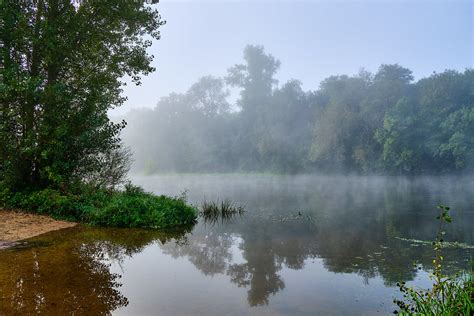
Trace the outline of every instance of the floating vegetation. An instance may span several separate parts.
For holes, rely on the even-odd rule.
[[[466,243],[454,242],[449,242],[445,241],[441,244],[441,248],[452,249],[474,249],[474,245],[470,245]],[[429,241],[414,239],[405,238],[399,237],[395,237],[396,239],[412,243],[410,245],[410,246],[415,247],[422,245],[429,245],[429,246],[433,245],[433,241]]]
[[[303,214],[300,212],[296,213],[298,214],[284,215],[276,215],[270,216],[270,219],[276,221],[283,222],[297,220],[306,220],[310,222],[314,222],[313,218],[311,214]]]
[[[237,216],[242,216],[245,212],[244,207],[233,202],[229,198],[221,201],[210,201],[204,200],[201,205],[199,216],[203,218],[205,222],[213,224],[219,221],[219,218],[223,222],[227,222],[233,219]]]

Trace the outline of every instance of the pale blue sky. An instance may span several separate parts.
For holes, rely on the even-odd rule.
[[[144,79],[140,87],[130,85],[124,90],[129,99],[120,112],[140,107],[154,107],[159,99],[173,91],[183,92],[202,75],[224,76],[228,67],[242,62],[242,52],[245,44],[261,44],[283,64],[277,76],[281,83],[292,78],[301,80],[305,90],[316,90],[322,79],[334,74],[355,74],[362,67],[375,72],[381,63],[398,63],[413,70],[415,79],[448,69],[463,70],[467,67],[474,67],[474,23],[473,18],[474,0],[411,1],[299,1],[243,0],[239,1],[211,0],[161,0],[158,7],[167,24],[162,28],[162,39],[154,43],[149,52],[156,56],[153,64],[158,70]]]

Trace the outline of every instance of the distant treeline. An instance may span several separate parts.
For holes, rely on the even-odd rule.
[[[203,77],[184,94],[173,93],[159,101],[156,108],[136,110],[127,115],[128,126],[123,133],[123,138],[135,154],[134,170],[148,173],[161,172],[229,172],[233,171],[306,172],[347,172],[396,174],[461,172],[472,170],[474,163],[474,69],[467,69],[462,73],[450,69],[415,82],[411,71],[396,64],[382,64],[375,74],[362,70],[355,76],[332,76],[324,80],[317,91],[303,91],[299,80],[291,80],[279,87],[274,77],[281,63],[260,46],[247,46],[244,51],[245,63],[230,67],[226,78]],[[239,88],[240,96],[235,105],[228,103],[229,87]]]

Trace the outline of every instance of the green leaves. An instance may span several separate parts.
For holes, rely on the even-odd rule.
[[[450,207],[443,205],[438,205],[438,209],[441,211],[440,215],[437,216],[436,219],[444,221],[449,223],[452,222],[452,219],[450,215],[449,216]]]
[[[82,181],[100,168],[101,156],[120,146],[119,134],[124,125],[110,122],[107,115],[108,109],[121,105],[123,101],[120,78],[129,74],[138,84],[141,76],[154,70],[150,64],[153,58],[145,52],[152,42],[144,39],[145,34],[159,40],[159,28],[164,24],[157,10],[141,1],[84,1],[76,7],[69,0],[7,1],[0,2],[0,41],[0,63],[3,67],[0,72],[0,175],[9,186],[17,188],[34,187],[46,187],[63,188]]]

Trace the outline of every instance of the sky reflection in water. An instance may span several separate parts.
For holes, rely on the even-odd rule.
[[[28,312],[63,313],[73,311],[77,314],[106,314],[111,312],[121,315],[150,314],[179,315],[238,315],[245,314],[272,315],[317,314],[326,315],[355,314],[376,315],[393,311],[392,299],[397,293],[395,283],[404,279],[426,287],[429,283],[427,274],[433,254],[432,247],[395,238],[399,237],[430,241],[436,233],[436,204],[443,203],[453,206],[454,223],[447,229],[448,239],[474,244],[473,229],[474,181],[468,178],[434,177],[405,178],[385,177],[268,176],[264,175],[169,175],[133,178],[135,182],[156,193],[176,195],[187,188],[189,202],[197,204],[204,200],[229,198],[246,207],[245,216],[230,221],[209,223],[201,222],[197,226],[171,232],[90,228],[80,227],[51,233],[32,239],[26,247],[0,251],[0,313]],[[467,269],[474,249],[445,249],[449,270]],[[421,271],[413,266],[414,261],[422,266]]]

